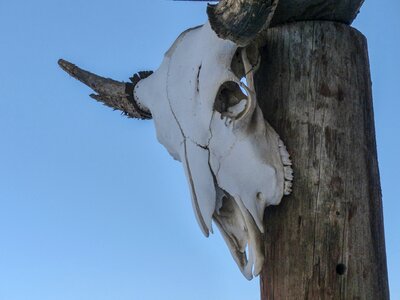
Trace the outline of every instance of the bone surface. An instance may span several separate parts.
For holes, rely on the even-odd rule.
[[[213,222],[217,225],[243,275],[249,280],[260,273],[264,262],[263,233],[263,217],[266,206],[279,204],[283,196],[291,192],[292,171],[289,155],[283,143],[276,132],[265,120],[257,102],[254,86],[253,76],[258,64],[257,52],[249,48],[240,48],[233,42],[219,38],[211,28],[210,23],[204,25],[190,29],[182,33],[167,52],[161,65],[154,73],[139,74],[134,81],[132,91],[126,88],[126,84],[103,78],[81,69],[67,62],[61,61],[60,66],[74,77],[93,88],[107,105],[120,109],[119,101],[125,105],[126,101],[132,106],[132,116],[143,116],[143,111],[150,113],[154,120],[157,137],[174,159],[182,162],[191,195],[193,209],[200,228],[206,237],[213,232]],[[106,102],[110,99],[117,102]]]
[[[176,41],[167,53],[161,66],[154,74],[138,83],[135,89],[135,99],[150,109],[154,118],[158,139],[174,157],[183,163],[191,193],[194,211],[200,227],[207,237],[212,230],[212,220],[217,224],[234,258],[245,277],[249,279],[260,273],[264,259],[262,236],[263,229],[263,213],[266,206],[279,204],[283,195],[290,193],[290,182],[292,178],[289,155],[278,135],[265,121],[257,103],[253,80],[254,69],[248,58],[246,49],[241,49],[231,41],[220,39],[208,23],[203,26],[185,31]],[[238,50],[241,54],[242,69],[247,83],[232,71],[232,61]]]

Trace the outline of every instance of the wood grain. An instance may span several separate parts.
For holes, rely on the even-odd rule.
[[[295,22],[268,30],[266,46],[262,50],[262,65],[256,75],[256,88],[259,102],[265,117],[282,137],[292,158],[295,178],[292,195],[283,199],[281,205],[267,208],[265,215],[265,238],[266,260],[261,279],[262,299],[389,299],[380,184],[376,149],[370,74],[366,41],[362,34],[346,25],[330,22]]]
[[[283,23],[306,20],[327,20],[345,23],[350,25],[357,15],[364,1],[365,0],[289,0],[279,0],[278,5],[271,23],[271,26],[275,26]]]

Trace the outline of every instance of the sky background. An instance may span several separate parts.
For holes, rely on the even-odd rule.
[[[183,29],[206,22],[205,3],[125,0],[106,1],[48,0],[0,0],[0,300],[52,300],[203,299],[259,299],[259,279],[248,282],[240,273],[219,233],[207,239],[201,234],[192,211],[190,197],[181,165],[172,159],[156,140],[153,122],[128,119],[90,99],[88,89],[65,74],[57,66],[57,58],[65,58],[82,67],[118,80],[127,80],[135,71],[157,69],[164,53]],[[400,101],[399,97],[400,1],[388,0],[383,6],[379,1],[367,0],[353,25],[368,37],[372,75],[378,148],[383,195],[388,265],[392,299],[400,299],[400,203],[398,198],[400,141],[399,122]]]

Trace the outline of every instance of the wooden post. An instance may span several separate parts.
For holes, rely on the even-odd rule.
[[[282,25],[268,30],[266,47],[262,50],[262,64],[256,76],[256,88],[259,102],[265,117],[282,137],[292,158],[295,178],[292,195],[284,198],[281,205],[267,208],[265,215],[265,238],[266,260],[261,279],[261,299],[389,299],[380,184],[376,151],[370,75],[366,39],[357,30],[340,23],[317,21],[308,21]]]

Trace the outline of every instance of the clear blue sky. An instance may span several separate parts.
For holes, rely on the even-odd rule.
[[[129,120],[89,99],[89,90],[62,73],[55,62],[62,57],[90,70],[124,81],[136,71],[157,68],[166,50],[181,31],[191,26],[205,23],[205,3],[123,0],[110,1],[44,0],[14,0],[0,2],[0,300],[49,300],[202,299],[259,299],[258,279],[248,282],[239,272],[219,234],[204,239],[197,225],[192,210],[188,190],[181,165],[173,160],[156,140],[152,121]],[[389,0],[382,4],[378,1],[367,0],[354,26],[367,36],[369,42],[380,167],[383,192],[388,263],[390,275],[392,299],[400,299],[400,219],[397,215],[400,209],[397,187],[400,167],[399,99],[400,5],[397,0]]]

